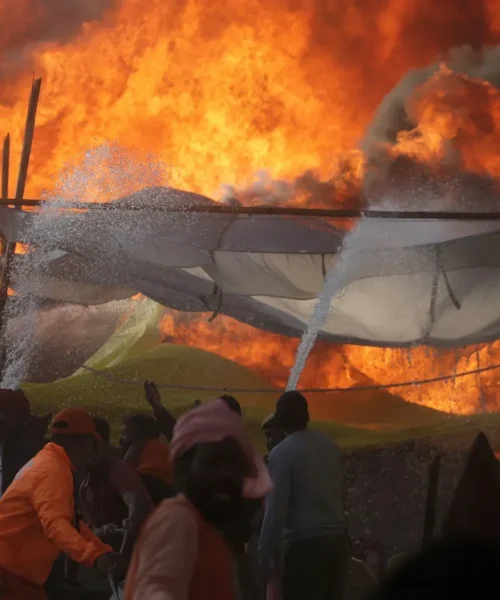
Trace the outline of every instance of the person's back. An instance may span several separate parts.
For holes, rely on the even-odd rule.
[[[272,450],[269,461],[269,468],[274,487],[267,498],[264,518],[259,543],[259,558],[264,577],[269,577],[280,553],[280,546],[284,543],[284,569],[282,592],[284,600],[299,600],[310,597],[319,600],[328,600],[342,595],[347,573],[349,554],[349,546],[342,504],[341,460],[340,453],[335,443],[325,435],[308,429],[309,413],[306,399],[298,392],[285,392],[277,402],[276,419],[287,434],[286,438]]]
[[[274,463],[283,461],[289,467],[291,475],[290,494],[286,517],[284,536],[285,541],[313,537],[334,531],[345,530],[345,521],[342,503],[341,478],[341,456],[337,445],[323,433],[307,429],[290,435],[272,451],[270,459],[272,473]]]

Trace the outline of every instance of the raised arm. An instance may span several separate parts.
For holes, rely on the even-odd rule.
[[[176,421],[175,417],[161,404],[161,395],[155,383],[150,381],[145,381],[145,391],[146,399],[152,408],[155,417],[161,429],[162,434],[166,437],[169,442],[171,441]]]

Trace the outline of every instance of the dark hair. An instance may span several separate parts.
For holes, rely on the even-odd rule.
[[[125,417],[124,422],[125,426],[135,428],[141,437],[145,439],[159,438],[161,434],[161,429],[156,419],[150,415],[139,413],[140,414],[135,414]]]
[[[220,400],[224,401],[228,408],[240,416],[242,416],[242,411],[241,406],[237,399],[230,395],[225,394],[220,396],[219,397]]]
[[[299,431],[306,428],[309,421],[309,413],[307,400],[302,394],[296,391],[286,391],[279,399],[276,406],[276,418],[278,423],[285,431],[290,432]]]
[[[93,417],[93,421],[95,426],[96,432],[103,441],[103,442],[108,443],[110,442],[111,432],[110,424],[106,419],[99,417]]]
[[[500,568],[500,546],[497,540],[477,537],[470,535],[461,535],[447,538],[434,543],[425,550],[412,557],[407,559],[384,580],[370,598],[374,600],[398,600],[403,597],[410,600],[453,598],[463,597],[480,598],[493,597],[493,590],[496,586],[497,574]]]

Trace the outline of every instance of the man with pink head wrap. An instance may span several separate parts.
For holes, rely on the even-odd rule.
[[[243,533],[238,528],[249,529],[247,504],[249,499],[258,500],[264,497],[271,488],[271,482],[262,458],[257,455],[246,432],[243,420],[220,399],[193,409],[180,418],[175,427],[171,447],[175,486],[180,493],[176,498],[164,501],[157,509],[146,525],[136,547],[126,584],[125,600],[212,600],[235,600],[235,591],[231,542]]]

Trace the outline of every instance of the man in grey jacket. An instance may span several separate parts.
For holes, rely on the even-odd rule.
[[[307,401],[299,392],[291,391],[282,395],[277,403],[276,418],[287,435],[286,439],[273,449],[270,456],[269,467],[274,487],[267,499],[265,515],[259,542],[259,559],[264,577],[268,574],[273,555],[283,540],[285,549],[284,570],[282,586],[283,600],[336,600],[342,597],[349,565],[349,543],[342,503],[341,477],[341,456],[337,445],[326,435],[308,428],[309,414]]]

